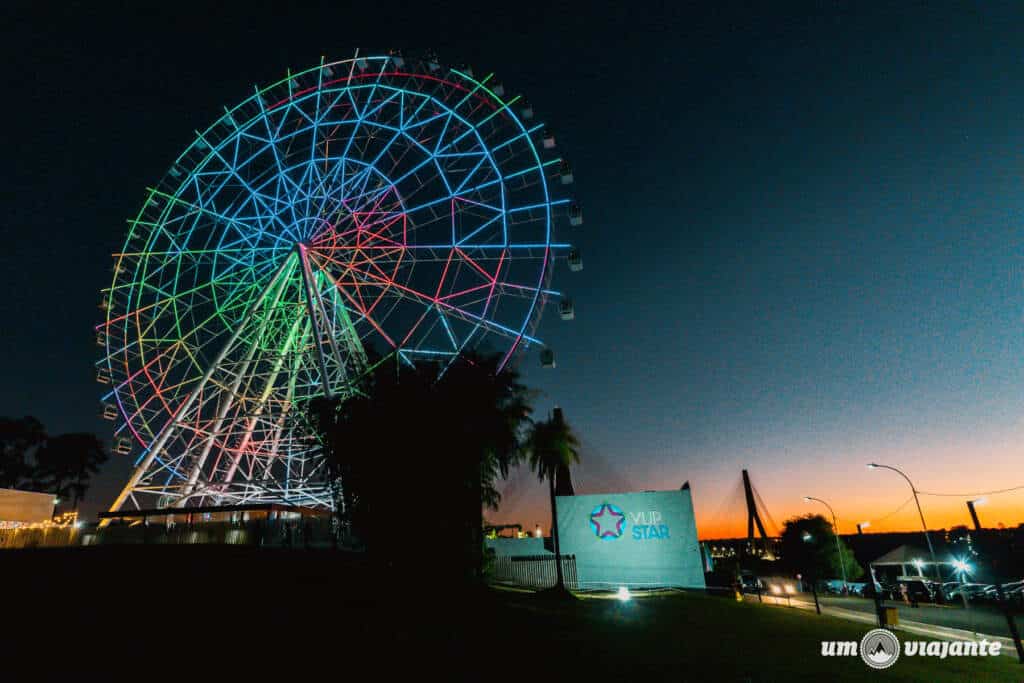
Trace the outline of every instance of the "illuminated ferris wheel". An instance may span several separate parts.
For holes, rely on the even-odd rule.
[[[575,271],[583,266],[578,252],[554,236],[562,226],[583,223],[580,207],[555,192],[573,181],[570,165],[554,153],[555,140],[520,97],[508,97],[492,75],[477,79],[469,69],[448,69],[430,58],[414,63],[397,55],[357,57],[316,66],[258,90],[198,135],[148,195],[115,262],[113,281],[101,304],[107,319],[97,327],[97,341],[106,352],[98,364],[98,380],[111,387],[104,397],[104,416],[117,422],[114,450],[138,454],[132,476],[110,509],[278,502],[296,505],[331,506],[325,466],[305,420],[305,404],[318,395],[345,397],[376,357],[410,365],[426,359],[448,364],[467,349],[499,351],[504,367],[525,347],[540,347],[542,364],[553,366],[553,354],[533,335],[545,302],[555,298],[563,319],[573,318],[573,305],[549,287],[557,257]]]

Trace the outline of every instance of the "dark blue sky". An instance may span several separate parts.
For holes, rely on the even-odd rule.
[[[539,330],[557,352],[558,369],[541,371],[535,353],[524,361],[525,378],[563,406],[593,455],[578,473],[589,491],[618,486],[657,488],[693,481],[699,521],[709,523],[746,465],[777,518],[800,511],[799,494],[836,499],[851,523],[897,506],[909,494],[897,483],[864,471],[863,462],[877,458],[905,466],[926,490],[957,491],[1024,483],[1020,457],[1024,307],[1021,236],[1024,123],[1024,11],[1019,4],[910,5],[898,10],[822,9],[819,3],[767,7],[583,5],[486,16],[429,8],[429,17],[361,3],[350,9],[320,9],[279,16],[248,5],[197,14],[183,7],[121,11],[5,9],[8,108],[5,112],[4,229],[0,414],[36,414],[54,431],[108,429],[99,419],[91,327],[98,319],[98,294],[146,186],[156,181],[196,130],[262,83],[359,46],[432,45],[443,60],[497,73],[509,91],[525,93],[574,165],[587,223],[568,235],[583,249],[583,273],[557,272],[555,286],[576,299],[577,319],[569,324],[549,313]],[[539,489],[516,479],[502,517],[533,524]],[[126,462],[113,462],[90,498],[103,505],[126,474]],[[1007,524],[1018,520],[1021,500],[1005,500]],[[951,514],[935,499],[937,522]]]

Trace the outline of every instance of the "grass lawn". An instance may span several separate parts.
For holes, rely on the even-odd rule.
[[[1024,667],[1009,657],[957,658],[938,659],[902,656],[890,669],[879,671],[868,668],[859,657],[821,657],[821,640],[860,640],[868,627],[803,610],[744,603],[697,594],[675,594],[647,598],[639,597],[625,604],[611,599],[584,599],[573,605],[539,605],[533,595],[505,595],[498,601],[504,633],[534,632],[544,640],[541,649],[556,647],[563,654],[552,664],[552,669],[568,676],[574,674],[615,676],[620,680],[731,681],[991,681],[1024,681]]]
[[[155,680],[159,673],[187,682],[225,679],[296,681],[329,673],[329,680],[488,680],[613,682],[678,681],[1022,681],[1024,669],[1010,657],[937,660],[902,656],[890,670],[868,669],[859,658],[820,657],[821,639],[860,640],[867,627],[801,610],[742,603],[695,593],[640,597],[626,603],[598,597],[563,603],[516,591],[484,590],[462,597],[414,577],[381,577],[355,557],[329,552],[282,551],[226,547],[159,547],[112,547],[0,552],[0,637],[4,666],[27,665],[24,676],[5,680]]]

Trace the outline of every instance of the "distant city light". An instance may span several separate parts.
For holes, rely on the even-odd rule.
[[[625,602],[631,600],[631,595],[629,589],[625,586],[619,586],[616,596],[619,601]]]

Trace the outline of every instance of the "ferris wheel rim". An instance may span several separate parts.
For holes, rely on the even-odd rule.
[[[147,196],[134,221],[122,252],[116,255],[115,271],[109,292],[116,293],[121,283],[122,270],[132,268],[130,259],[138,257],[143,278],[150,274],[150,258],[159,253],[150,250],[158,243],[169,216],[182,209],[182,204],[188,204],[186,188],[199,175],[206,172],[217,156],[233,139],[230,134],[216,140],[216,131],[229,126],[238,135],[258,124],[260,119],[266,124],[268,114],[297,107],[314,97],[318,100],[327,93],[352,90],[352,78],[367,79],[357,87],[407,92],[392,84],[369,84],[370,79],[380,80],[382,76],[410,78],[430,81],[440,88],[455,88],[467,98],[475,98],[489,106],[486,122],[503,115],[514,125],[515,137],[524,140],[533,159],[524,172],[536,175],[536,186],[541,193],[542,201],[525,208],[532,212],[536,210],[542,215],[543,239],[528,246],[540,255],[532,257],[539,264],[532,287],[522,287],[528,304],[525,315],[521,315],[515,327],[508,327],[487,319],[492,298],[488,298],[483,314],[465,337],[463,346],[455,346],[455,353],[448,352],[453,360],[475,335],[490,338],[499,336],[510,341],[502,353],[500,365],[504,367],[524,346],[543,343],[533,336],[546,299],[558,293],[550,291],[552,257],[555,249],[567,247],[554,242],[553,235],[555,207],[569,200],[553,200],[547,179],[548,167],[562,160],[543,161],[538,145],[531,137],[541,126],[527,127],[511,108],[518,98],[504,100],[487,87],[487,83],[493,74],[478,80],[471,75],[455,69],[446,69],[444,77],[412,69],[384,71],[393,57],[389,56],[357,57],[322,63],[261,88],[256,88],[254,93],[223,114],[195,138],[174,161],[159,182],[148,190]],[[235,268],[239,269],[241,282],[250,277],[249,289],[258,288],[261,282],[274,282],[272,274],[290,258],[291,249],[283,246],[262,246],[259,240],[251,240],[248,247],[238,246],[244,242],[243,231],[267,233],[266,225],[245,225],[239,218],[237,206],[230,204],[218,218],[233,226],[213,235],[214,244],[199,244],[203,247],[209,246],[213,253],[210,262],[211,273],[231,274]],[[97,327],[103,328],[106,340],[104,361],[111,378],[129,377],[124,381],[116,382],[112,391],[106,395],[116,401],[124,426],[143,448],[144,453],[153,446],[157,433],[147,420],[140,431],[135,420],[153,398],[135,394],[136,385],[129,385],[133,376],[126,361],[124,373],[116,366],[115,355],[134,344],[137,340],[129,340],[130,323],[125,322],[123,338],[119,341],[114,339],[110,333],[112,321],[127,318],[130,313],[134,313],[137,337],[142,338],[143,317],[139,307],[144,300],[140,289],[139,294],[129,289],[127,302],[123,311],[112,306],[107,309],[107,322]],[[215,314],[226,330],[236,321],[244,299],[241,295],[223,304],[220,297],[229,296],[232,290],[227,287],[221,288],[213,278],[208,282],[199,282],[200,270],[196,268],[189,274],[194,280],[173,278],[169,305],[179,328],[183,325],[194,330],[203,328],[208,323],[195,320],[196,311],[187,297],[191,287],[197,288],[208,287]],[[482,136],[482,127],[465,118],[452,108],[437,100],[436,93],[410,92],[411,96],[422,98],[426,102],[440,105],[450,119],[458,119],[475,138],[487,161],[495,171],[497,179],[488,183],[498,185],[501,189],[499,206],[480,204],[480,211],[493,210],[498,212],[504,223],[512,211],[524,209],[509,205],[505,186],[511,176],[504,175],[489,141]],[[364,165],[372,173],[379,175],[384,183],[388,183],[388,174],[367,160],[350,157],[346,151],[337,156],[325,156],[315,160],[320,163]],[[252,181],[257,191],[281,180],[273,176],[273,169],[268,167],[261,181],[258,177]],[[286,226],[275,216],[275,221],[283,226],[285,238],[297,238],[302,231],[293,223]],[[307,163],[288,157],[291,165],[277,167],[281,173],[297,172]],[[405,352],[412,354],[427,352],[417,348],[409,350],[395,345],[389,352],[411,362]],[[318,122],[310,121],[308,129],[298,128],[289,134],[296,139],[310,130],[315,139]],[[152,211],[155,207],[160,220],[146,230],[138,228],[146,223],[147,210]],[[302,79],[308,80],[312,74],[318,83],[292,93],[293,84]],[[395,190],[397,205],[402,208],[398,213],[407,216],[417,209],[409,210],[401,193]],[[440,309],[450,304],[438,299],[441,288],[434,296],[433,306],[439,310],[439,318],[443,324],[446,318]],[[178,410],[165,402],[162,413],[169,416],[170,425],[177,419]],[[316,228],[312,228],[308,239],[290,239],[295,244],[315,243]],[[289,96],[269,103],[272,95],[283,87],[288,88]],[[405,250],[414,248],[433,249],[447,246],[404,244],[400,247]],[[243,124],[237,120],[245,114],[245,107],[257,108],[260,113],[253,113]],[[408,266],[410,279],[421,262],[410,258]],[[501,271],[500,264],[492,276],[491,297]],[[455,239],[455,228],[453,224],[451,249],[459,252],[459,243]],[[390,303],[393,312],[404,299],[396,295]],[[212,211],[207,206],[186,207],[199,213]],[[152,271],[158,271],[167,267],[166,263],[154,261]],[[181,271],[181,259],[186,250],[179,250],[177,269]],[[259,257],[260,252],[271,252],[275,257],[270,259]],[[359,67],[360,62],[381,67],[376,71],[369,67]],[[160,361],[161,351],[146,364]],[[133,241],[138,236],[143,244],[133,247]],[[351,125],[355,129],[366,123],[361,120]],[[157,384],[151,380],[151,388],[159,395]],[[323,81],[326,72],[333,76],[332,80]],[[463,322],[474,323],[468,313]],[[238,250],[239,256],[228,256],[234,250]],[[268,146],[276,145],[278,140],[268,141]],[[477,245],[469,244],[467,250],[476,249]],[[400,183],[392,181],[391,187],[395,189]],[[395,283],[390,281],[386,288],[393,288]],[[307,215],[304,220],[319,220]],[[215,330],[209,339],[217,339]],[[158,290],[163,280],[156,280]],[[347,69],[348,77],[342,76],[342,72]],[[127,393],[120,391],[129,384]],[[501,302],[501,295],[493,301]],[[378,247],[386,252],[389,247]],[[472,258],[466,257],[467,262],[472,263]],[[149,313],[155,317],[162,313]],[[241,238],[231,230],[237,230]],[[241,264],[247,261],[245,270]],[[315,254],[317,248],[310,246]],[[256,197],[249,197],[255,203]],[[372,280],[372,273],[366,278]]]

